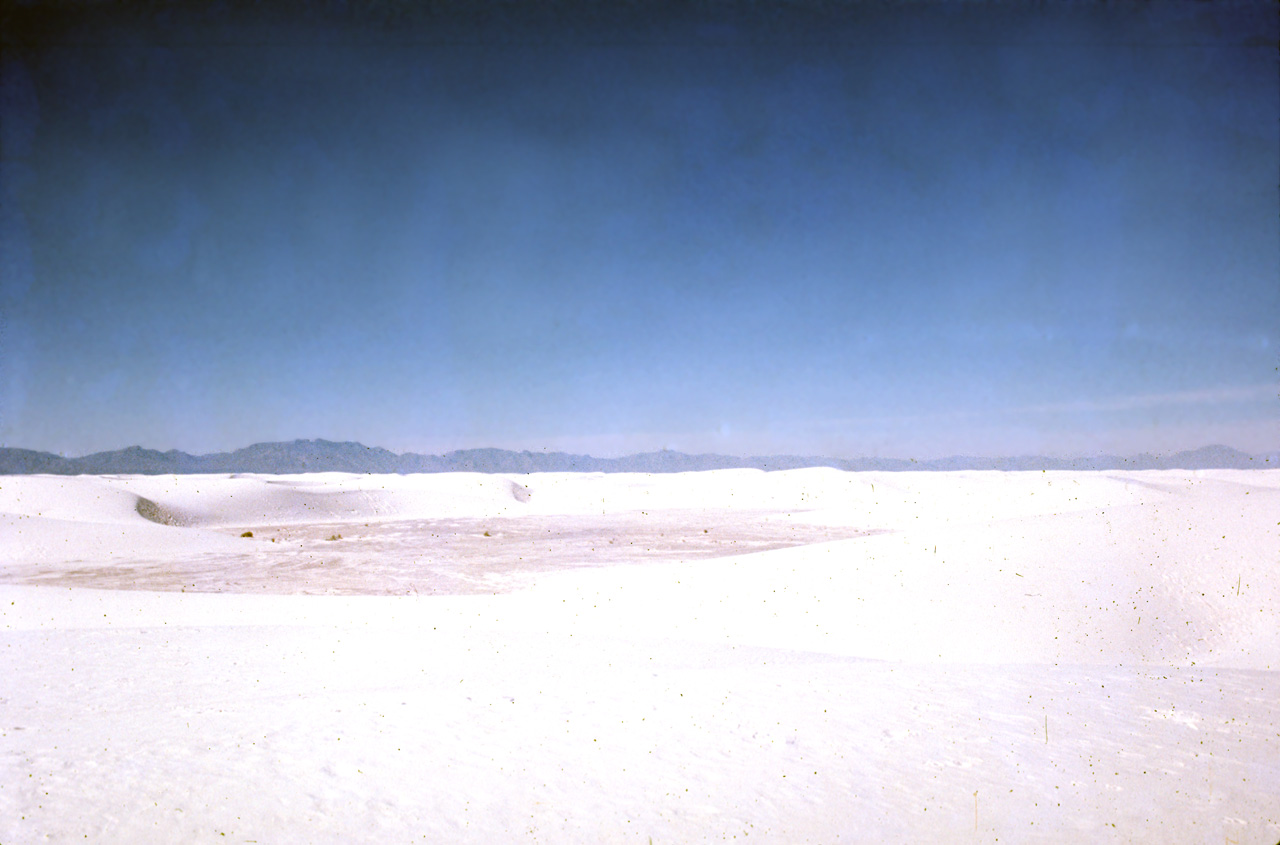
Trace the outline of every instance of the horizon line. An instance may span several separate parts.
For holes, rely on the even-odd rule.
[[[135,443],[124,447],[100,450],[78,455],[0,444],[0,450],[17,450],[49,455],[66,460],[75,460],[134,450],[164,454],[175,453],[195,458],[229,455],[259,446],[306,444],[325,444],[359,447],[366,450],[386,452],[396,457],[414,456],[439,457],[462,453],[487,451],[535,455],[561,455],[607,461],[662,454],[740,459],[798,458],[845,461],[876,460],[926,463],[956,459],[985,460],[1026,459],[1079,460],[1105,458],[1169,457],[1223,448],[1248,457],[1268,457],[1280,454],[1280,446],[1258,452],[1247,451],[1222,443],[1210,443],[1198,447],[1170,450],[1150,450],[1122,454],[1103,452],[1062,454],[1026,453],[996,455],[986,454],[954,453],[927,458],[898,456],[807,454],[795,452],[778,452],[766,454],[731,454],[719,452],[687,452],[666,447],[603,457],[584,452],[571,452],[558,449],[515,449],[496,446],[474,446],[437,452],[397,451],[380,446],[371,446],[357,440],[333,440],[321,437],[258,441],[237,448],[196,453],[177,448],[162,450]]]

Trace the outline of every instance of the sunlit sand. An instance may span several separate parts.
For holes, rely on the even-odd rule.
[[[1280,472],[1258,471],[857,473],[810,469],[770,473],[744,469],[654,476],[634,474],[0,477],[0,842],[692,842],[1276,842],[1280,835],[1280,576]]]

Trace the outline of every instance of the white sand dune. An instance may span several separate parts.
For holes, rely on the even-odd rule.
[[[361,476],[0,477],[0,842],[695,842],[1275,842],[1280,839],[1280,472],[855,473],[810,469],[774,473],[740,470],[664,475],[592,474]]]

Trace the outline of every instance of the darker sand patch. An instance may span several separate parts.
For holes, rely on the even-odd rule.
[[[705,560],[859,537],[882,532],[796,522],[774,513],[709,510],[659,514],[633,513],[611,515],[475,518],[239,526],[234,531],[251,530],[244,553],[180,556],[164,560],[116,560],[100,565],[82,561],[64,566],[10,567],[0,577],[10,582],[137,590],[288,594],[493,594],[529,587],[539,574],[573,568],[683,560]],[[182,517],[143,499],[151,521],[180,526]]]
[[[159,504],[149,499],[139,496],[135,506],[136,512],[145,519],[162,525],[179,527],[191,525],[193,521],[183,513]]]

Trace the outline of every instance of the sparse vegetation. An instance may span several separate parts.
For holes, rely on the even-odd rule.
[[[252,531],[244,531],[239,537],[246,538],[252,538],[253,536]]]
[[[342,534],[333,534],[326,538],[327,541],[337,541],[342,539]]]

